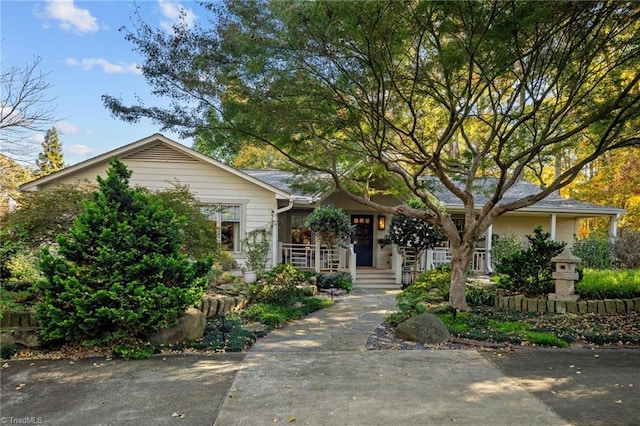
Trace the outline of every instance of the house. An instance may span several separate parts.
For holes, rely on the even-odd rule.
[[[306,193],[291,186],[291,173],[281,171],[261,170],[238,170],[188,148],[160,134],[155,134],[148,137],[22,185],[21,190],[40,191],[61,184],[70,184],[85,180],[94,181],[97,175],[105,176],[111,157],[117,157],[133,171],[130,184],[154,190],[166,189],[177,183],[188,186],[196,198],[202,202],[203,209],[216,224],[221,244],[234,254],[241,265],[244,261],[242,240],[251,230],[268,227],[272,230],[270,264],[287,263],[320,271],[330,268],[328,249],[320,246],[304,223],[305,217],[318,205],[333,204],[349,214],[356,229],[352,244],[337,251],[338,268],[350,272],[359,286],[379,284],[398,285],[401,281],[402,267],[408,257],[400,247],[381,247],[376,241],[385,235],[390,218],[334,192],[318,193]],[[489,252],[493,234],[529,235],[536,226],[541,225],[557,240],[571,242],[577,232],[578,220],[587,217],[609,217],[611,225],[611,234],[615,236],[616,222],[624,210],[564,199],[558,195],[552,195],[534,205],[503,215],[486,231],[486,237],[477,249],[472,268],[479,272],[492,272]],[[451,258],[447,246],[430,250],[422,260],[423,266],[429,268],[446,262]],[[440,191],[437,195],[452,215],[462,221],[463,207],[459,200],[446,191]],[[537,189],[533,184],[521,181],[506,194],[506,198],[520,197]],[[373,200],[382,204],[397,205],[402,201],[386,195],[374,195]],[[483,203],[481,190],[476,198],[479,204]],[[491,185],[490,180],[485,180],[482,185]]]

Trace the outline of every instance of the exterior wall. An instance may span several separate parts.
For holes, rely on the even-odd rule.
[[[546,232],[551,232],[551,227],[552,219],[551,214],[547,215],[529,216],[521,214],[513,215],[506,214],[500,217],[494,222],[493,229],[493,234],[505,235],[514,234],[524,239],[526,235],[531,234],[536,227],[541,225]],[[570,246],[572,245],[577,229],[578,218],[574,217],[557,215],[556,220],[556,241],[564,241]]]
[[[186,185],[195,197],[204,203],[242,204],[242,216],[240,232],[240,240],[244,239],[247,232],[270,224],[273,219],[273,212],[277,207],[277,201],[274,193],[224,170],[184,155],[176,155],[172,160],[150,159],[134,154],[120,159],[133,172],[130,181],[131,186],[145,187],[151,190],[162,190],[171,188],[177,183]],[[38,190],[46,190],[53,185],[64,184],[73,184],[83,180],[95,182],[97,175],[105,177],[109,162],[105,162],[65,177],[47,185],[38,186]],[[241,252],[235,255],[241,264],[245,257]]]
[[[378,211],[351,200],[338,193],[335,193],[323,200],[322,205],[333,205],[342,209],[350,215],[372,215],[374,219],[373,234],[373,267],[383,269],[391,269],[390,258],[391,246],[387,246],[383,248],[377,243],[378,239],[382,238],[386,235],[391,219],[391,215],[385,215],[386,219],[386,230],[378,230],[378,216],[381,215]],[[371,200],[384,205],[397,205],[403,202],[392,196],[378,195],[374,195]]]

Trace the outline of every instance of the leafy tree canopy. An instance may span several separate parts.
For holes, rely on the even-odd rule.
[[[585,166],[611,150],[640,144],[637,124],[640,114],[640,4],[636,2],[434,1],[303,2],[233,1],[208,4],[212,18],[195,29],[182,23],[171,34],[142,23],[125,35],[145,59],[141,68],[155,95],[172,98],[172,106],[166,109],[141,104],[128,106],[121,100],[105,94],[104,103],[117,117],[134,122],[144,116],[187,135],[207,135],[200,140],[214,148],[226,147],[236,152],[245,140],[274,147],[298,165],[331,175],[336,188],[353,200],[383,212],[422,218],[443,230],[452,246],[452,305],[465,310],[464,277],[477,241],[498,215],[533,204],[570,183]],[[537,194],[504,202],[503,195],[526,171],[551,163],[561,151],[582,143],[581,157],[561,167]],[[465,210],[465,229],[459,232],[448,212],[441,210],[422,181],[428,175],[434,176],[459,199]],[[428,210],[375,204],[369,194],[376,180],[422,199]],[[499,178],[485,205],[475,205],[474,180],[486,176]]]
[[[13,204],[11,200],[15,200],[19,193],[18,189],[20,185],[32,179],[32,171],[28,168],[23,166],[5,155],[0,154],[0,174],[2,175],[2,179],[0,179],[0,216],[5,215]]]

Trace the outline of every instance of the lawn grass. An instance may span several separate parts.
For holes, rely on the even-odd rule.
[[[600,299],[631,298],[640,297],[640,269],[618,270],[612,270],[608,269],[604,270],[585,269],[582,280],[576,284],[576,293],[580,295],[583,299]]]

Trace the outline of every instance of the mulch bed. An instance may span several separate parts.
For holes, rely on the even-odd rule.
[[[377,327],[367,341],[366,346],[366,350],[427,350],[450,349],[472,349],[487,348],[487,349],[509,348],[513,345],[506,343],[498,343],[479,341],[452,336],[449,342],[438,344],[425,344],[403,340],[396,335],[395,330],[390,327],[385,323]]]

